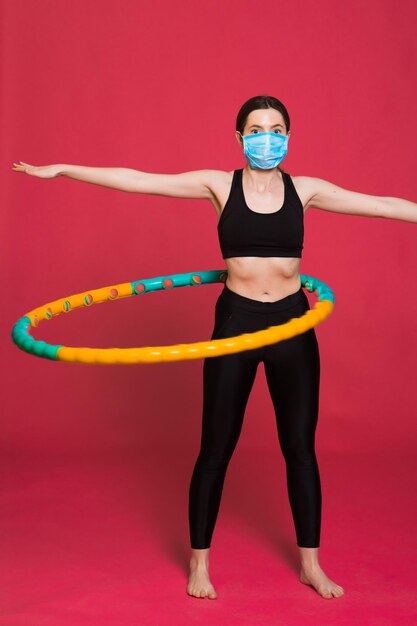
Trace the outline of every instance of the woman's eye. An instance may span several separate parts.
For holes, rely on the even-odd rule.
[[[257,133],[260,131],[256,129],[254,129],[250,132],[253,133]],[[274,131],[276,134],[280,134],[281,132],[280,130],[276,130]]]

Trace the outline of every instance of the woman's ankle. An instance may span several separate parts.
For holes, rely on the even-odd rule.
[[[319,553],[319,548],[307,548],[299,546],[301,561],[301,565],[305,567],[310,567],[319,566],[319,559],[318,561]]]
[[[204,549],[195,549],[191,548],[191,554],[190,561],[196,564],[208,564],[209,558],[209,554],[210,548]]]

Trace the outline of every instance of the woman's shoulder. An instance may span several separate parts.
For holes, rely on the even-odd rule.
[[[313,177],[309,176],[299,175],[291,175],[290,176],[296,191],[302,203],[304,208],[304,213],[307,209],[309,203],[315,192],[317,186],[316,183],[317,179]]]
[[[224,189],[230,188],[235,170],[228,171],[222,170],[207,170],[208,174],[208,183],[213,193],[216,194],[220,193],[221,194]]]
[[[316,190],[320,183],[327,183],[319,178],[313,176],[299,175],[295,175],[291,174],[291,178],[295,185],[296,186],[302,188],[300,189]]]
[[[208,183],[211,193],[210,200],[215,208],[218,217],[220,217],[223,207],[224,207],[231,190],[232,183],[235,170],[228,171],[220,170],[206,170],[210,173]]]

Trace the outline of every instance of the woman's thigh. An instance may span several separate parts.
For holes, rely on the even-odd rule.
[[[312,448],[314,444],[314,435],[318,419],[320,378],[320,356],[317,338],[313,328],[306,332],[279,343],[267,347],[264,354],[265,371],[269,390],[275,411],[280,442],[284,452],[290,452],[295,450],[300,453]]]
[[[203,415],[202,448],[215,448],[223,454],[226,449],[230,452],[235,446],[241,431],[244,414],[250,393],[253,386],[262,349],[257,349],[215,357],[211,357],[204,360],[203,373]],[[219,302],[216,305],[214,330],[210,339],[221,339],[247,332],[251,332],[256,322],[250,313],[238,311],[227,303]]]

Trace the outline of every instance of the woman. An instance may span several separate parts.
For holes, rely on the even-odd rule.
[[[220,244],[228,272],[227,280],[216,304],[215,323],[212,339],[256,331],[302,315],[310,306],[301,285],[299,267],[303,244],[305,211],[310,207],[347,214],[396,219],[417,223],[417,204],[400,198],[373,196],[349,191],[318,178],[288,175],[278,166],[287,152],[290,133],[290,118],[284,105],[274,97],[263,95],[249,99],[240,109],[236,123],[236,138],[247,159],[245,168],[233,171],[201,170],[171,175],[147,173],[127,168],[99,168],[71,165],[32,166],[21,161],[12,169],[43,178],[63,176],[124,191],[187,198],[205,198],[212,203],[217,213]],[[209,576],[209,550],[220,503],[226,470],[239,436],[246,406],[259,363],[263,360],[268,385],[275,411],[280,446],[286,462],[287,486],[301,560],[300,581],[311,586],[325,599],[344,595],[343,588],[327,577],[319,565],[318,555],[321,517],[321,493],[319,472],[314,446],[319,400],[320,357],[314,328],[301,335],[263,348],[206,359],[204,363],[204,392],[201,446],[190,484],[189,511],[191,554],[187,594],[197,597],[217,598]]]

